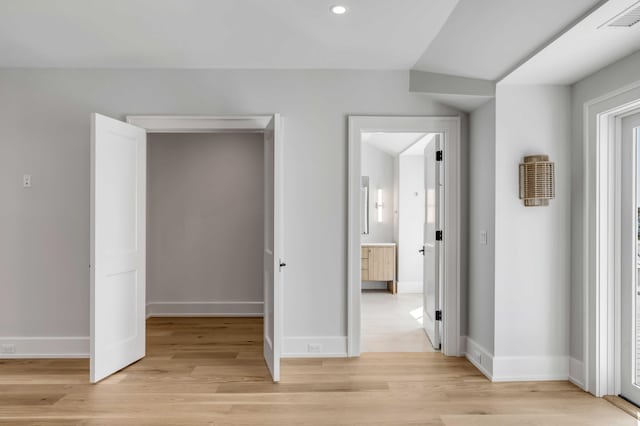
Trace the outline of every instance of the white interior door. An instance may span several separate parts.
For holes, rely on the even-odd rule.
[[[640,114],[622,119],[622,139],[620,157],[622,161],[621,178],[622,183],[620,240],[622,297],[621,316],[621,394],[636,404],[640,404],[640,289],[638,281],[638,273],[640,269],[640,262],[638,256],[638,245],[640,241],[640,228],[638,224],[638,215],[640,211],[639,182],[639,151]]]
[[[146,133],[143,129],[97,114],[92,114],[91,167],[91,228],[90,257],[91,267],[90,294],[90,381],[95,383],[143,357],[145,353],[145,264],[146,248],[145,244],[146,222]]]
[[[437,153],[440,149],[440,135],[436,135],[432,141],[425,147],[424,156],[425,165],[424,170],[425,200],[424,246],[423,299],[423,327],[434,348],[438,350],[441,348],[441,321],[437,319],[436,312],[441,311],[440,278],[441,261],[440,256],[442,242],[436,240],[436,232],[441,230],[441,205],[440,201],[441,195],[441,162],[436,160]]]
[[[264,356],[275,383],[280,380],[281,326],[281,316],[282,276],[285,265],[282,258],[281,243],[282,210],[281,205],[282,199],[281,182],[281,155],[282,145],[281,122],[279,115],[275,115],[265,132],[264,192],[265,196],[264,274]]]

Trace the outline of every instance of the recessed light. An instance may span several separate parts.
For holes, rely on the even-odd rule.
[[[345,6],[341,5],[334,5],[330,7],[330,10],[333,14],[338,15],[342,15],[346,13],[347,12],[347,8]]]

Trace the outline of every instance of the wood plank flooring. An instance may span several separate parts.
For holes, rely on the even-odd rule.
[[[465,359],[447,358],[438,353],[368,353],[357,359],[292,359],[283,361],[281,384],[273,384],[262,359],[262,321],[258,319],[184,318],[153,318],[148,321],[147,357],[97,385],[88,384],[88,360],[0,360],[0,425],[24,426],[29,425],[142,425],[439,425],[447,426],[554,425],[638,425],[634,418],[602,399],[593,398],[567,382],[515,383],[491,384]]]

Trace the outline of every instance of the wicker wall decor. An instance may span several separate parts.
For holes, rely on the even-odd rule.
[[[523,163],[519,164],[520,188],[519,197],[524,201],[524,206],[549,206],[549,200],[555,198],[555,176],[554,163],[549,161],[548,155],[532,155],[524,157]]]

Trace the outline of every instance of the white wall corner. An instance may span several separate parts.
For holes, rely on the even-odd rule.
[[[493,370],[494,356],[486,349],[472,339],[467,336],[461,338],[460,346],[466,358],[481,372],[490,380],[494,382],[493,375]]]
[[[569,377],[569,356],[516,356],[512,357],[506,356],[504,357],[494,357],[493,362],[493,381],[497,382],[506,381],[536,381],[559,380],[567,380]]]
[[[585,363],[574,358],[570,358],[569,363],[569,381],[571,382],[583,390],[587,391],[585,377]]]
[[[283,341],[281,358],[306,358],[347,357],[347,336],[336,336],[334,337],[284,337]]]
[[[12,350],[15,352],[9,353],[0,353],[0,359],[39,358],[89,358],[90,341],[89,337],[0,337],[0,346],[5,351]]]
[[[397,286],[398,293],[412,293],[414,294],[419,293],[423,293],[423,283],[419,281],[398,281]]]
[[[147,304],[147,318],[152,317],[263,317],[263,302],[151,302]]]

